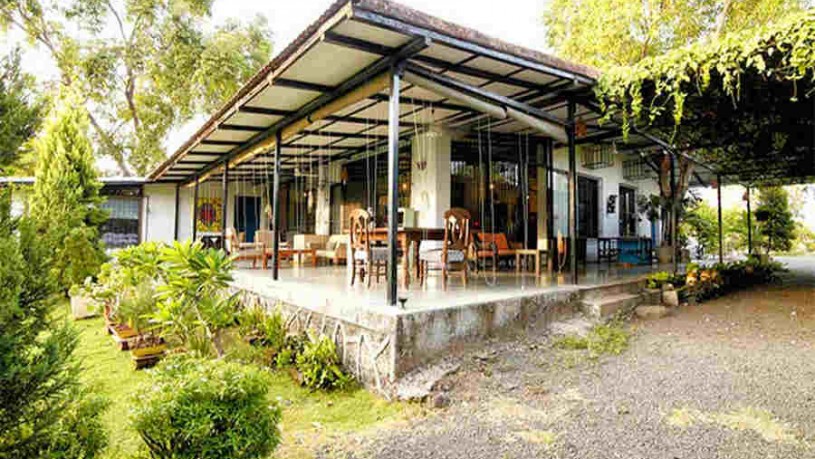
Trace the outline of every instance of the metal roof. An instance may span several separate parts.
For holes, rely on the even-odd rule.
[[[277,132],[286,132],[281,146],[283,174],[291,174],[298,165],[352,158],[384,144],[387,127],[388,86],[375,84],[398,61],[404,61],[415,79],[462,91],[463,100],[500,104],[510,116],[505,119],[485,121],[487,116],[471,105],[405,81],[401,93],[400,128],[405,137],[431,123],[470,133],[481,128],[504,134],[524,133],[545,136],[522,122],[529,116],[556,125],[564,125],[567,117],[566,96],[590,98],[590,91],[598,71],[529,49],[512,45],[386,0],[341,0],[333,4],[324,14],[248,82],[182,146],[148,176],[149,180],[186,183],[207,178],[230,164],[230,177],[236,180],[268,171],[272,166],[271,146]],[[600,127],[591,106],[580,105],[577,114],[587,129],[586,141],[612,138],[614,129]]]

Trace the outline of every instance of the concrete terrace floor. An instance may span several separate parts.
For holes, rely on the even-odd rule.
[[[426,416],[364,436],[345,436],[334,445],[318,452],[317,457],[418,459],[425,458],[500,459],[520,458],[629,459],[714,459],[815,458],[815,257],[784,259],[792,270],[782,284],[755,288],[699,305],[682,307],[675,315],[655,321],[635,321],[630,325],[633,335],[630,348],[618,356],[606,356],[595,362],[577,352],[552,348],[550,335],[544,330],[532,331],[517,339],[491,342],[487,348],[456,356],[462,368],[439,384],[451,402],[450,406]]]
[[[383,275],[378,285],[374,278],[370,288],[358,280],[354,286],[350,286],[350,274],[345,266],[290,266],[280,267],[280,281],[274,282],[271,277],[271,270],[240,268],[235,275],[235,285],[271,297],[302,307],[317,308],[322,312],[328,312],[338,317],[349,317],[362,309],[384,314],[401,312],[401,308],[394,308],[386,306],[386,282]],[[447,290],[442,289],[440,272],[431,272],[424,287],[414,279],[408,289],[399,286],[398,297],[406,300],[403,307],[407,312],[491,302],[521,296],[574,288],[567,275],[559,274],[543,275],[538,279],[530,272],[516,274],[514,269],[503,269],[494,273],[490,271],[470,272],[468,283],[465,287],[458,274],[454,272],[450,277]],[[640,278],[651,272],[661,270],[657,265],[622,268],[605,264],[590,264],[580,269],[580,287],[589,287],[609,283]]]

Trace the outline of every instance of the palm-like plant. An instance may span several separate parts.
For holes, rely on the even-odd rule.
[[[206,336],[218,356],[223,356],[222,335],[223,330],[235,323],[238,298],[228,294],[229,283],[232,279],[233,259],[222,251],[211,249],[204,249],[200,243],[176,242],[163,249],[160,257],[162,262],[164,283],[158,287],[158,306],[153,318],[165,325],[168,332],[176,334],[183,341],[188,343],[201,332]]]

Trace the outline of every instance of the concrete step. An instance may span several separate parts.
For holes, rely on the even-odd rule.
[[[645,285],[645,280],[627,280],[584,289],[582,296],[584,300],[592,300],[607,297],[612,295],[629,294],[640,294]]]
[[[636,293],[618,293],[601,297],[586,299],[582,299],[581,305],[583,312],[590,317],[597,318],[608,318],[621,311],[628,311],[632,310],[642,302],[641,294]]]

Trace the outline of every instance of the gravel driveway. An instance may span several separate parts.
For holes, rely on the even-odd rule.
[[[595,361],[578,351],[554,349],[545,333],[531,333],[519,341],[492,343],[488,349],[466,355],[459,371],[441,382],[450,400],[450,407],[364,437],[343,439],[342,446],[321,452],[323,457],[372,458],[447,458],[486,459],[521,458],[679,458],[815,458],[815,259],[789,261],[795,272],[784,284],[738,293],[698,306],[686,306],[671,317],[649,322],[636,321],[629,324],[634,334],[630,348],[619,356],[607,356]]]

